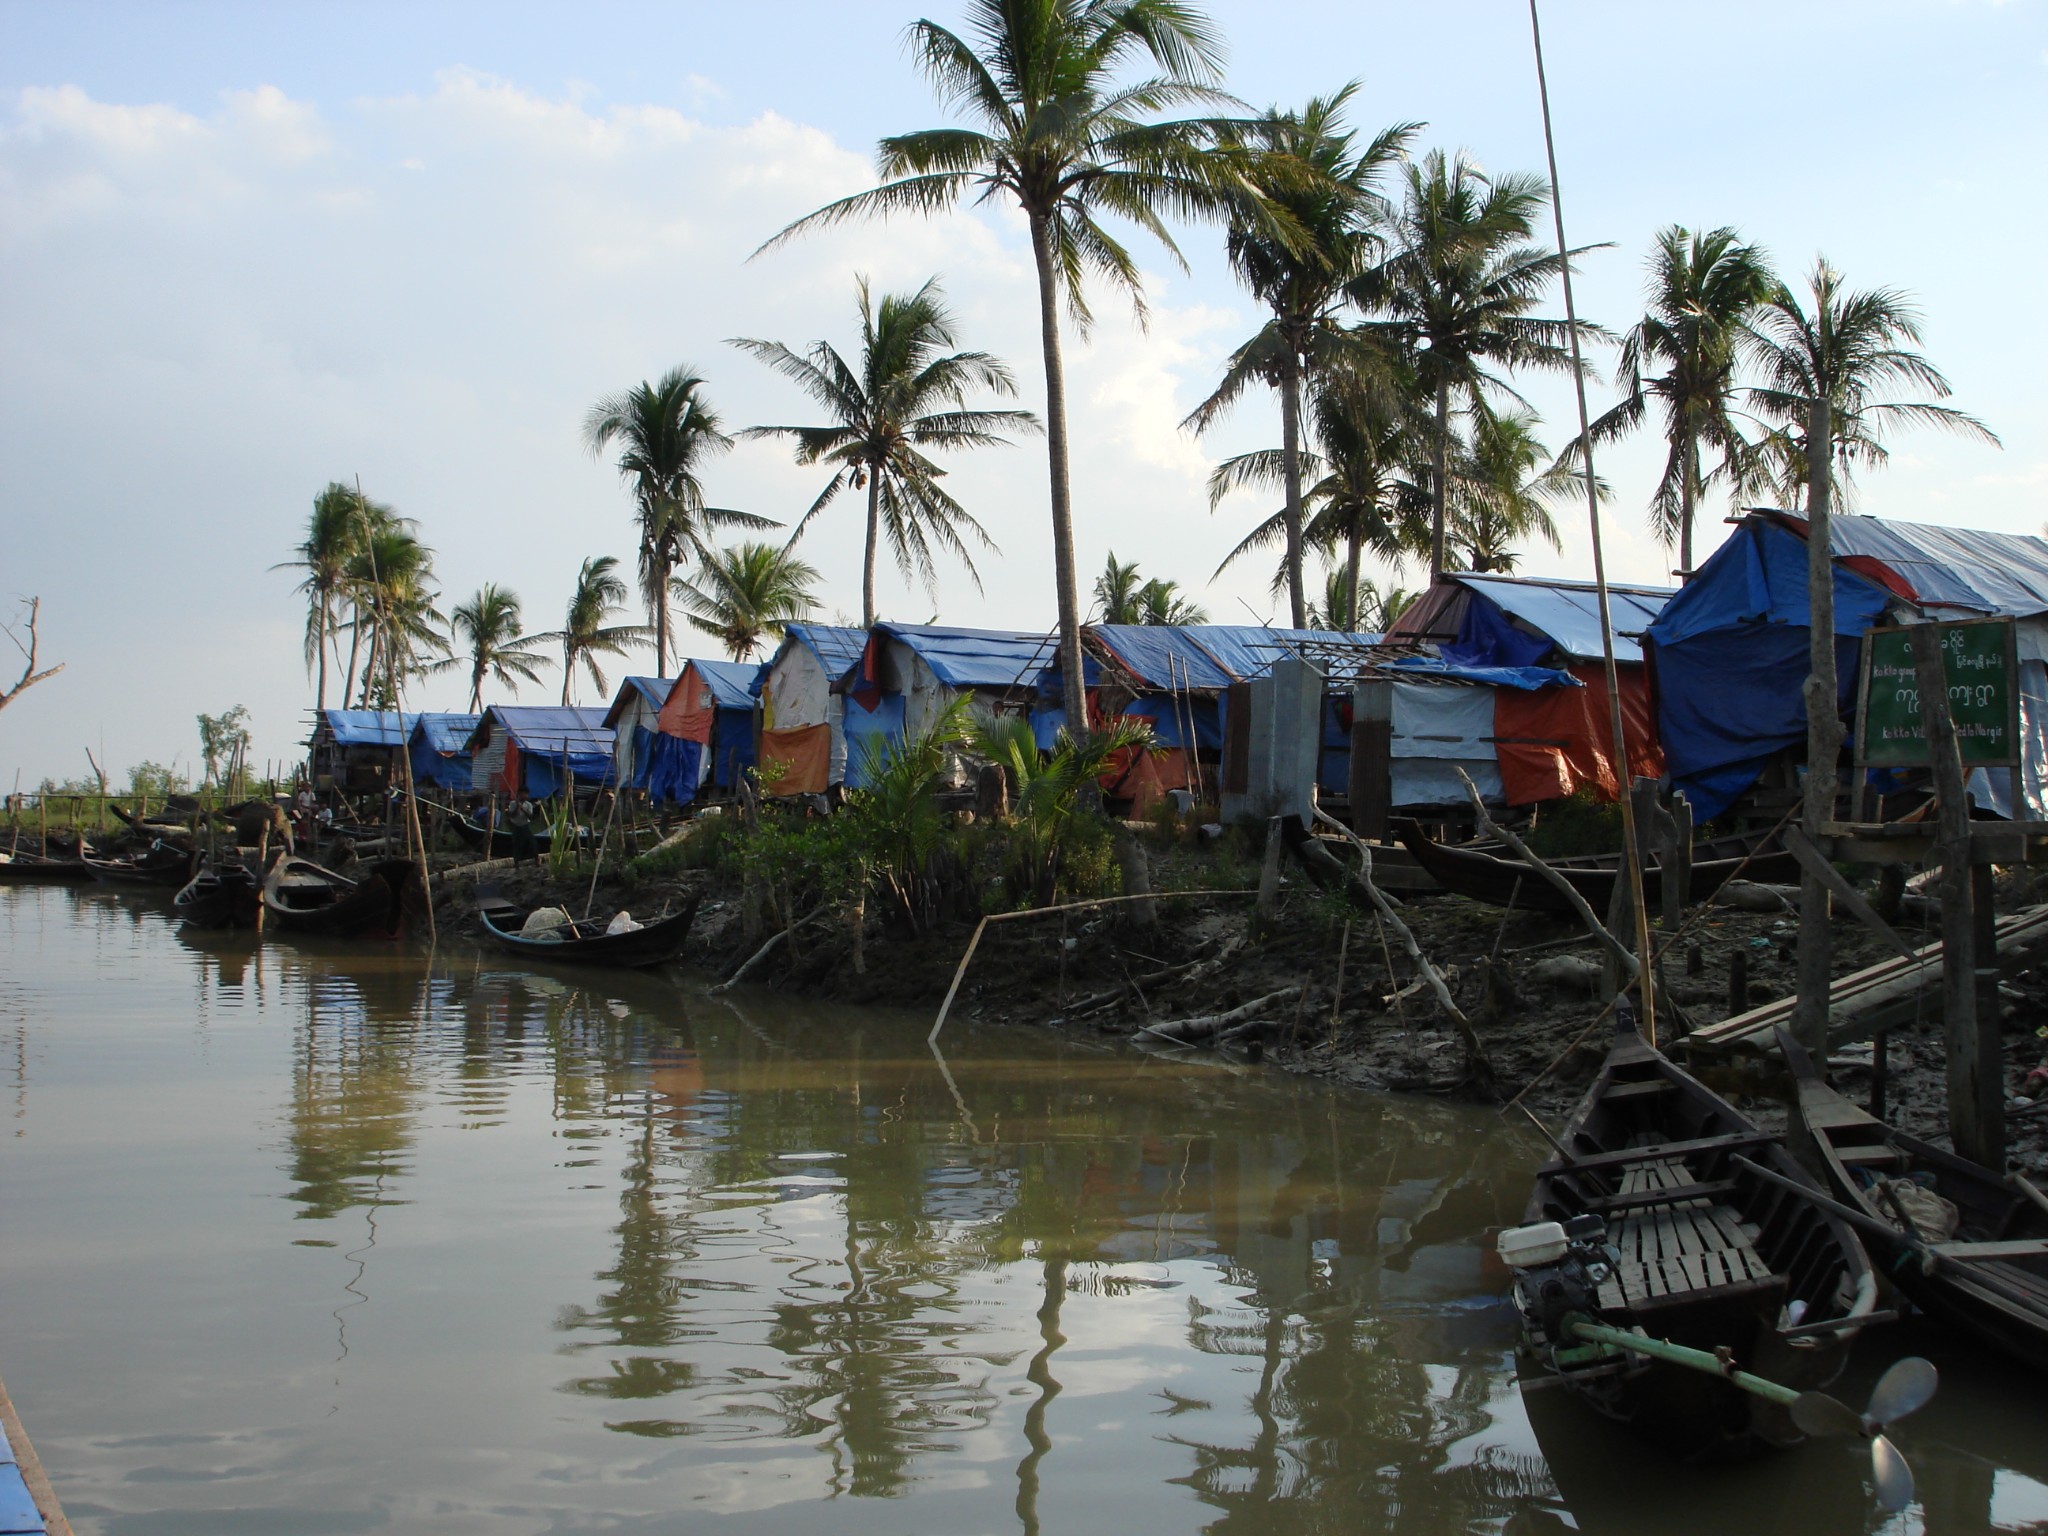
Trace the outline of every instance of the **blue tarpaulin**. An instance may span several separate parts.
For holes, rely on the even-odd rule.
[[[1184,626],[1182,632],[1208,653],[1237,681],[1266,677],[1277,660],[1296,655],[1302,646],[1336,643],[1364,646],[1375,645],[1382,639],[1378,634],[1251,625],[1211,625]]]
[[[425,712],[419,715],[410,735],[409,752],[415,783],[455,791],[468,791],[471,787],[471,757],[466,744],[481,717],[473,714]]]
[[[754,686],[763,669],[762,664],[753,662],[737,662],[693,658],[691,662],[712,692],[715,705],[719,710],[734,709],[751,711],[756,694]]]
[[[1452,681],[1509,687],[1531,691],[1548,686],[1581,687],[1582,683],[1568,672],[1558,669],[1530,666],[1505,666],[1467,665],[1443,659],[1418,656],[1381,664],[1382,671],[1409,673]]]
[[[369,746],[397,747],[406,744],[421,716],[416,712],[405,712],[335,709],[328,709],[321,712],[336,745],[346,747]]]
[[[785,626],[783,646],[793,643],[802,645],[817,658],[827,678],[835,681],[859,660],[867,640],[867,630],[853,627],[792,623]],[[748,684],[749,695],[759,698],[772,668],[772,663],[761,667]]]
[[[703,744],[671,736],[636,725],[633,788],[643,790],[652,801],[688,805],[696,798],[703,765]]]
[[[1752,517],[1739,526],[1665,609],[1650,629],[1658,735],[1672,783],[1686,792],[1696,818],[1705,821],[1721,814],[1752,785],[1777,752],[1804,742],[1808,725],[1801,691],[1808,670],[1809,622],[1805,539],[1767,518]],[[1853,702],[1862,634],[1884,614],[1889,597],[1883,587],[1837,564],[1833,571],[1838,682],[1844,707]]]
[[[1456,643],[1441,648],[1446,658],[1515,666],[1533,664],[1548,655],[1548,644],[1530,651],[1527,644],[1545,638],[1575,661],[1603,658],[1597,586],[1586,582],[1477,573],[1457,573],[1449,578],[1480,600],[1469,603]],[[1639,663],[1643,657],[1638,639],[1676,594],[1676,588],[1609,585],[1609,606],[1617,662]]]
[[[850,789],[866,788],[870,781],[871,769],[882,764],[889,749],[903,739],[906,707],[905,697],[900,694],[879,696],[872,709],[856,704],[846,708],[843,719],[846,738],[846,761],[844,783]]]
[[[540,799],[557,794],[564,761],[572,778],[583,784],[602,785],[612,783],[614,732],[602,724],[606,710],[594,707],[524,706],[493,706],[483,717],[469,745],[473,753],[478,751],[477,737],[487,731],[500,732],[517,748],[523,791]]]
[[[941,684],[957,689],[985,689],[1032,688],[1037,674],[1052,654],[1052,643],[1044,634],[917,625],[878,623],[870,634],[868,650],[880,640],[894,640],[909,648]],[[847,692],[873,680],[871,663],[842,679]]]
[[[1215,657],[1198,643],[1189,629],[1177,626],[1121,625],[1100,624],[1088,626],[1088,633],[1103,644],[1140,684],[1155,690],[1186,689],[1223,690],[1234,680]]]

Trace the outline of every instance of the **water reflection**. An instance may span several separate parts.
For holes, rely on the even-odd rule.
[[[126,1380],[229,1378],[178,1400],[195,1445],[233,1446],[241,1523],[292,1531],[303,1509],[365,1529],[668,1529],[767,1519],[775,1530],[1004,1529],[1252,1532],[1875,1531],[1854,1451],[1828,1446],[1711,1476],[1665,1464],[1570,1403],[1516,1390],[1513,1323],[1486,1238],[1518,1214],[1539,1148],[1487,1113],[1125,1053],[1032,1031],[962,1030],[935,1061],[917,1019],[799,1007],[767,995],[710,1000],[673,979],[540,974],[469,956],[177,934],[144,902],[69,897],[7,912],[0,969],[21,1145],[34,1152],[45,1083],[62,1082],[70,1123],[120,1111],[123,1071],[176,1075],[178,1102],[220,1122],[161,1155],[205,1168],[205,1178],[168,1175],[157,1227],[131,1217],[123,1249],[92,1254],[103,1318],[160,1317],[153,1333],[99,1341],[13,1243],[0,1258],[0,1298],[46,1297],[25,1337],[51,1340],[38,1441],[54,1436],[86,1492],[81,1530],[229,1528],[170,1450],[141,1451],[165,1405],[98,1396],[69,1428],[65,1393],[101,1347]],[[2048,1424],[2037,1390],[1935,1340],[1949,1390],[1902,1434],[1925,1497],[1892,1531],[2048,1530]],[[59,966],[65,947],[161,976],[163,1001],[90,1026],[91,967]],[[73,1243],[65,1207],[86,1178],[50,1162],[6,1192],[32,1238]],[[196,1229],[237,1259],[166,1280]],[[381,1485],[351,1502],[333,1490],[372,1463]],[[1866,1355],[1866,1378],[1921,1339]],[[137,1375],[136,1354],[190,1350]]]

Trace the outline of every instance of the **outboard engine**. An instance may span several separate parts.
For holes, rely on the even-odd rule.
[[[1502,1232],[1497,1242],[1498,1253],[1515,1273],[1515,1301],[1533,1340],[1553,1351],[1573,1346],[1576,1341],[1564,1330],[1570,1316],[1599,1317],[1599,1288],[1613,1277],[1620,1261],[1617,1253],[1608,1242],[1605,1224],[1599,1214],[1585,1213],[1561,1222],[1547,1221]]]

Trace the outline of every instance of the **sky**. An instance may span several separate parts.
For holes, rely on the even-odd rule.
[[[530,630],[557,628],[581,560],[635,551],[626,488],[579,436],[591,402],[685,363],[729,426],[811,421],[814,407],[729,339],[854,343],[854,275],[890,292],[939,276],[966,344],[1008,360],[1031,410],[1043,408],[1031,266],[1020,218],[1001,207],[839,228],[748,258],[786,222],[872,182],[878,137],[950,122],[903,50],[911,8],[876,3],[278,4],[0,0],[0,620],[42,597],[42,662],[66,667],[0,712],[0,790],[86,775],[88,747],[119,781],[140,760],[193,765],[197,714],[248,707],[257,763],[297,758],[313,700],[289,561],[316,493],[342,479],[418,521],[448,606],[493,581],[521,594]],[[1569,238],[1592,245],[1576,287],[1582,315],[1621,330],[1640,314],[1646,250],[1659,227],[1735,225],[1792,277],[1823,252],[1856,286],[1906,289],[1923,311],[1925,351],[2004,448],[1919,431],[1894,438],[1892,463],[1856,486],[1856,510],[1900,519],[2034,533],[2048,520],[2048,309],[2030,299],[2048,240],[2048,0],[1732,0],[1710,7],[1617,0],[1548,0],[1542,18]],[[1184,585],[1219,623],[1273,619],[1267,570],[1216,565],[1270,505],[1246,498],[1209,512],[1205,478],[1218,458],[1278,442],[1277,408],[1253,395],[1202,439],[1178,428],[1261,317],[1231,278],[1214,228],[1182,231],[1186,268],[1133,230],[1152,313],[1142,329],[1116,294],[1095,291],[1095,329],[1067,339],[1079,566],[1084,589],[1109,552]],[[1513,0],[1272,0],[1208,6],[1229,44],[1228,87],[1253,106],[1293,105],[1358,79],[1354,123],[1426,122],[1419,146],[1466,150],[1489,170],[1541,171],[1544,151],[1525,5]],[[952,459],[948,485],[1000,544],[972,579],[945,566],[937,595],[886,574],[884,617],[1042,631],[1053,623],[1043,445],[1028,440]],[[1611,577],[1662,582],[1671,566],[1644,515],[1662,456],[1647,435],[1601,457]],[[823,484],[776,442],[744,442],[707,470],[712,500],[789,522]],[[859,612],[860,520],[850,498],[803,537],[829,619]],[[1589,576],[1584,510],[1562,509],[1563,549],[1527,551],[1525,572]],[[1554,446],[1574,430],[1568,386],[1520,380]],[[467,685],[451,675],[410,685],[407,707],[461,708]],[[19,675],[19,654],[0,640],[0,688]],[[1717,502],[1702,523],[1703,548],[1724,534]],[[651,650],[610,671],[652,671]],[[555,702],[558,679],[518,701]]]

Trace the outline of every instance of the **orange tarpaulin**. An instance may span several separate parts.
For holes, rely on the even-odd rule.
[[[1619,781],[1612,764],[1612,732],[1603,667],[1588,663],[1569,669],[1585,686],[1581,688],[1497,689],[1495,712],[1496,748],[1505,797],[1510,805],[1525,805],[1568,796],[1584,788],[1606,802],[1617,798]],[[1641,667],[1623,667],[1619,676],[1630,775],[1660,777],[1664,766],[1652,723],[1646,677]]]
[[[812,726],[762,731],[760,749],[762,776],[774,795],[821,794],[828,789],[831,752],[831,728],[828,723]],[[777,776],[776,765],[787,765],[787,771]]]
[[[1130,798],[1132,816],[1142,817],[1169,789],[1188,788],[1190,781],[1186,752],[1179,748],[1157,749],[1130,746],[1112,755],[1109,767],[1098,780],[1105,794],[1113,798]]]
[[[709,683],[692,667],[687,667],[672,689],[657,718],[657,728],[664,734],[684,740],[710,743],[715,720],[715,697]]]

